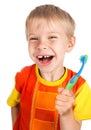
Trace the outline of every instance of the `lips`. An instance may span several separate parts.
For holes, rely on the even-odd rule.
[[[36,57],[38,61],[41,65],[46,65],[50,64],[54,57],[53,55],[42,55],[44,56],[40,55],[38,56],[36,56]]]

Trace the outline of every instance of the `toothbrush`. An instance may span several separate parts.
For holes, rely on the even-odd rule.
[[[68,83],[66,87],[66,89],[71,90],[76,83],[83,69],[86,62],[87,62],[88,56],[86,55],[84,55],[80,57],[80,61],[82,64],[82,65],[77,74],[72,77]]]

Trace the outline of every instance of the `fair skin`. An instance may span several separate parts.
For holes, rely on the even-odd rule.
[[[58,111],[60,115],[60,118],[61,130],[80,130],[81,128],[81,126],[82,122],[80,121],[75,120],[72,109],[72,106],[74,102],[74,98],[75,100],[73,92],[62,88],[61,88],[58,90],[59,94],[56,98],[56,108]]]
[[[40,70],[41,74],[41,75],[45,80],[50,81],[55,81],[59,79],[64,73],[64,69],[63,64],[65,53],[70,51],[73,48],[74,44],[74,38],[72,38],[68,40],[67,36],[66,36],[64,31],[63,30],[63,25],[60,30],[60,24],[57,23],[56,27],[55,24],[56,23],[51,22],[51,27],[50,25],[48,26],[46,21],[42,19],[38,25],[37,25],[36,21],[32,23],[30,27],[28,29],[28,43],[29,53],[31,58],[38,66]],[[73,43],[71,42],[72,40],[73,42]],[[46,57],[50,57],[48,58],[46,58]],[[45,58],[44,60],[44,56]]]
[[[34,22],[30,24],[27,30],[27,34],[28,46],[29,54],[31,58],[37,65],[40,71],[40,75],[43,76],[41,77],[48,81],[56,81],[61,78],[64,73],[64,68],[63,64],[65,55],[66,53],[71,51],[73,48],[75,44],[75,38],[73,37],[68,38],[65,32],[65,30],[63,24],[56,22],[51,21],[50,25],[49,26],[45,19],[41,19],[41,20],[38,19],[39,22],[33,21]],[[65,89],[59,89],[58,91],[59,93],[57,97],[56,96],[55,106],[58,111],[59,115],[60,113],[60,118],[61,130],[80,130],[81,125],[81,121],[76,121],[73,114],[72,108],[74,101],[74,95],[72,92]],[[16,111],[14,109],[14,108],[12,110]],[[12,118],[14,119],[13,121],[16,119]],[[17,110],[16,113],[17,115]],[[13,114],[14,116],[14,111]]]
[[[20,109],[19,105],[19,104],[11,108],[12,121],[12,129],[13,127],[19,113],[19,107]]]

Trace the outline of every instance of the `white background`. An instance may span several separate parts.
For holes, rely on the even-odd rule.
[[[66,55],[65,63],[63,64],[77,72],[81,65],[79,61],[80,54],[81,55],[87,54],[88,56],[88,60],[85,67],[83,73],[82,71],[82,76],[86,79],[90,86],[91,86],[91,66],[90,68],[91,62],[91,57],[90,53],[91,49],[91,12],[91,7],[90,0],[36,0],[36,3],[35,0],[4,0],[1,2],[0,0],[0,123],[0,130],[11,130],[12,128],[11,122],[10,107],[7,106],[6,102],[7,98],[11,91],[13,87],[14,83],[14,77],[16,72],[26,65],[28,65],[34,63],[30,60],[27,49],[27,44],[25,36],[25,20],[30,11],[36,6],[42,4],[54,4],[69,12],[74,19],[75,19],[76,23],[77,24],[75,33],[76,37],[76,45],[72,52],[71,53]],[[82,130],[91,130],[91,120],[87,121],[83,122]]]

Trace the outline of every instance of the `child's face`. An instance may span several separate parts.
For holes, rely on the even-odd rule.
[[[70,38],[69,40],[65,32],[63,25],[60,25],[62,24],[57,22],[51,21],[49,25],[46,20],[43,19],[39,20],[37,18],[37,22],[36,20],[32,22],[29,26],[27,30],[28,34],[28,44],[29,52],[30,56],[32,59],[37,65],[41,71],[45,72],[56,71],[58,69],[63,68],[63,64],[65,53],[70,51],[72,47],[71,42]]]

